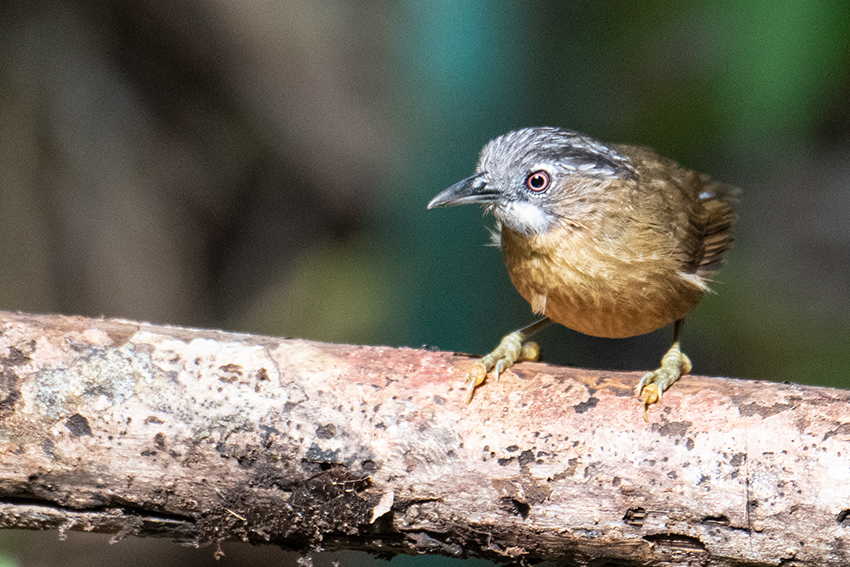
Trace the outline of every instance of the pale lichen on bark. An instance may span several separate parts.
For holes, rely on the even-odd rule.
[[[609,373],[524,363],[478,391],[470,407],[465,404],[465,378],[470,358],[422,350],[338,345],[96,319],[2,313],[0,327],[0,527],[99,530],[125,535],[156,535],[197,542],[230,539],[272,543],[295,549],[363,549],[386,555],[424,552],[530,561],[549,559],[586,563],[738,565],[850,564],[850,447],[850,394],[831,389],[687,376],[670,391],[647,425],[632,392],[640,373]]]

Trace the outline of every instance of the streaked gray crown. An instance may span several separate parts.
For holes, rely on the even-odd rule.
[[[607,146],[591,138],[570,130],[551,127],[531,127],[513,131],[494,139],[487,144],[482,151],[477,168],[478,172],[487,171],[493,178],[509,172],[525,171],[529,172],[544,164],[549,164],[566,173],[577,173],[582,175],[605,178],[632,174],[633,170],[625,157],[621,156]]]

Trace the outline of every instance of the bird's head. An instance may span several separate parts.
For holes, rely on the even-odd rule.
[[[535,127],[512,131],[489,142],[483,149],[474,175],[457,183],[440,193],[429,202],[428,208],[469,204],[482,204],[503,225],[514,231],[529,235],[546,232],[560,221],[581,215],[589,205],[590,189],[598,189],[599,184],[634,175],[634,170],[626,158],[607,146],[590,138],[569,130],[549,127]]]

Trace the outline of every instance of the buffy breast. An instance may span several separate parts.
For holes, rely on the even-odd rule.
[[[624,338],[648,333],[672,323],[688,314],[699,302],[703,293],[700,282],[684,277],[678,264],[673,257],[666,258],[663,251],[648,250],[643,255],[625,254],[626,260],[597,241],[588,241],[590,232],[572,227],[563,227],[541,234],[528,236],[502,228],[501,244],[512,283],[535,311],[567,327],[588,335],[610,338]]]

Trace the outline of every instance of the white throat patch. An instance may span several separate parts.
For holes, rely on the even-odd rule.
[[[504,225],[513,230],[524,234],[543,233],[547,232],[550,228],[551,224],[551,219],[547,217],[546,213],[535,204],[527,201],[511,201],[505,206],[500,207],[495,211],[496,215]]]

